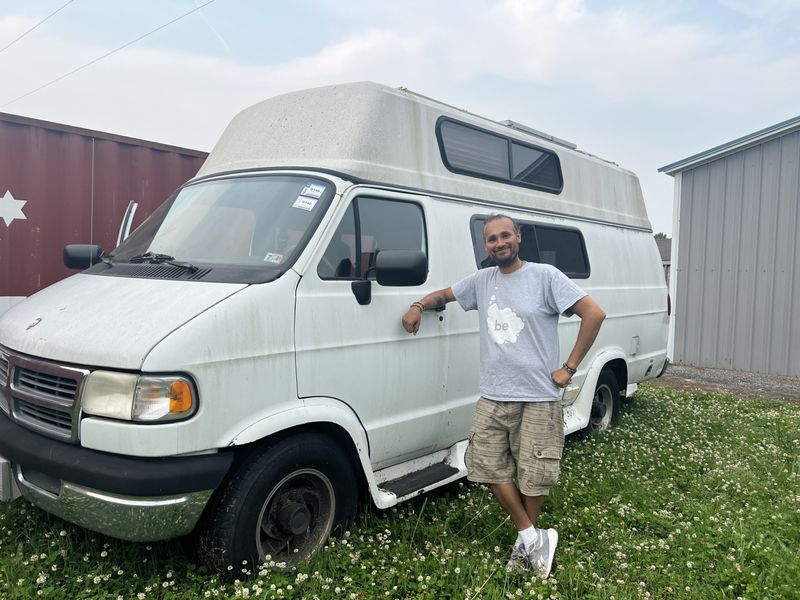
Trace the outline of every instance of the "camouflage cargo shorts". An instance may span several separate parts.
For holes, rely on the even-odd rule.
[[[483,483],[510,483],[516,473],[521,492],[528,496],[548,495],[550,489],[558,480],[564,443],[564,423],[560,401],[534,402],[504,402],[494,401],[481,397],[476,404],[476,412],[470,432],[465,459],[469,481]]]

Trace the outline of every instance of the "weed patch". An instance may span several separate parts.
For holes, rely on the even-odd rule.
[[[800,598],[800,406],[704,393],[680,393],[661,388],[642,387],[633,403],[624,406],[618,427],[586,439],[568,439],[562,466],[562,480],[545,503],[539,526],[558,528],[560,542],[553,574],[546,580],[504,571],[515,533],[485,486],[460,483],[385,512],[366,508],[351,531],[329,542],[311,561],[288,573],[274,573],[244,565],[241,581],[225,583],[189,562],[178,542],[134,544],[99,536],[49,516],[20,500],[0,507],[0,599],[23,599],[268,598],[537,598]]]

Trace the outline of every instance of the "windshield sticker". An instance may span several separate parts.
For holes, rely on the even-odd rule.
[[[319,199],[325,191],[325,185],[316,183],[307,183],[303,189],[300,193],[301,196],[305,196]]]
[[[295,201],[292,206],[293,208],[297,208],[308,211],[312,210],[318,201],[319,200],[315,199],[301,195]]]
[[[283,261],[283,254],[273,253],[271,252],[266,254],[264,261],[269,263],[278,264]]]

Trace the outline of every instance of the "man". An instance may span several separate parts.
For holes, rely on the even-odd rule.
[[[518,257],[521,235],[519,226],[507,215],[493,215],[486,220],[484,227],[485,248],[497,266],[480,270],[448,288],[437,291],[412,304],[401,320],[408,333],[418,333],[423,312],[456,300],[464,310],[478,310],[480,319],[480,393],[465,459],[469,480],[488,484],[500,505],[519,531],[507,568],[536,569],[543,578],[549,576],[558,539],[555,529],[542,530],[535,527],[544,498],[557,480],[564,441],[564,425],[560,399],[565,388],[594,341],[606,315],[596,302],[557,269],[549,265],[525,262]],[[560,367],[557,326],[560,313],[570,316],[574,313],[582,318],[577,339],[566,361]],[[512,482],[516,471],[519,487]]]

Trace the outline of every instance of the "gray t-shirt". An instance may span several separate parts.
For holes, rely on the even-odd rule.
[[[559,367],[559,346],[557,328],[560,313],[570,316],[569,309],[587,294],[551,264],[527,263],[511,274],[504,274],[496,267],[484,268],[451,286],[454,296],[464,310],[478,310],[480,319],[480,395],[498,401],[550,401],[560,398],[561,390],[552,382],[551,373]]]

